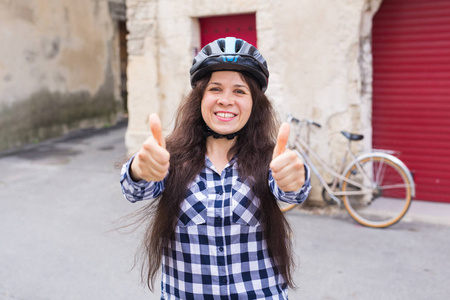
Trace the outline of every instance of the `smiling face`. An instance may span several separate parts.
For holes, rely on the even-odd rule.
[[[243,79],[240,73],[233,71],[218,71],[212,73],[211,77],[208,83],[201,102],[201,111],[203,119],[210,128],[217,133],[222,134],[229,134],[234,133],[243,128],[249,119],[251,114],[253,101],[249,86]]]

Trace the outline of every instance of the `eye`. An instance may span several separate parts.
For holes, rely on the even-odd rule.
[[[214,92],[219,91],[220,91],[220,88],[218,87],[212,87],[207,90]]]
[[[236,89],[235,91],[236,93],[245,95],[246,93],[244,90],[240,89]]]

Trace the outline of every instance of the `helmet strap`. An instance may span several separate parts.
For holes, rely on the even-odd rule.
[[[214,132],[209,126],[205,125],[204,131],[203,133],[204,137],[214,136],[213,137],[214,139],[218,139],[225,138],[228,140],[231,140],[235,138],[242,130],[242,129],[234,133],[224,135]]]

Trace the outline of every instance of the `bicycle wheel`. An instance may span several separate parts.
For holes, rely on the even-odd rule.
[[[411,203],[412,196],[414,193],[414,183],[407,168],[395,157],[392,158],[388,155],[370,154],[361,156],[356,162],[345,170],[343,176],[347,179],[342,181],[343,201],[348,212],[354,220],[363,225],[378,228],[384,228],[392,225],[400,221],[407,211]]]
[[[293,209],[297,204],[293,204],[287,203],[283,201],[277,201],[281,211],[284,212],[286,212]]]

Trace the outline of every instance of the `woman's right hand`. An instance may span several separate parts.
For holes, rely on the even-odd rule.
[[[166,149],[165,140],[163,137],[162,132],[161,122],[157,114],[151,114],[149,118],[149,124],[153,136],[149,137],[144,143],[139,151],[134,158],[131,164],[130,171],[131,178],[135,181],[139,181],[142,180],[158,182],[163,180],[167,174],[170,165],[169,161],[170,155]]]

